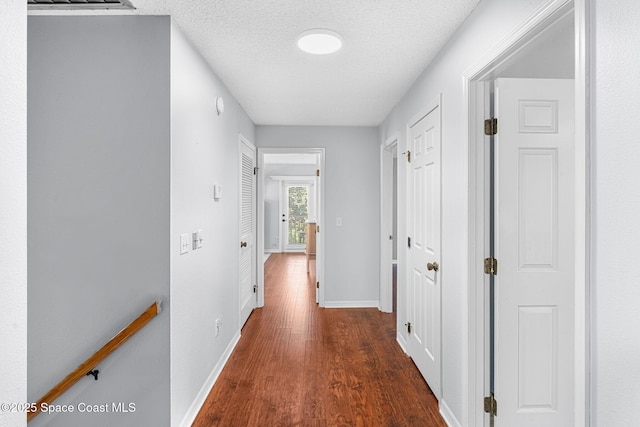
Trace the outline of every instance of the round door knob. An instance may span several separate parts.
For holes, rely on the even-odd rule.
[[[439,269],[439,264],[436,262],[432,262],[434,263],[429,263],[427,264],[427,268],[429,271],[433,271],[432,270],[437,272]]]
[[[243,247],[247,247],[247,242],[241,242],[240,246]]]

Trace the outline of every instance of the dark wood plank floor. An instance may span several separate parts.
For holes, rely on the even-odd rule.
[[[412,362],[403,352],[395,340],[395,315],[382,313],[375,309],[322,309],[315,304],[315,284],[313,268],[309,276],[304,255],[290,254],[272,254],[265,266],[265,307],[254,311],[242,331],[242,337],[194,422],[193,427],[225,426],[446,426],[438,412],[436,399]]]

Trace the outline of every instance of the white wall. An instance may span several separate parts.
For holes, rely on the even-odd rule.
[[[640,225],[638,218],[640,211],[639,171],[640,157],[640,122],[637,117],[640,107],[640,86],[638,82],[638,70],[640,66],[640,3],[634,0],[594,0],[594,84],[593,90],[594,114],[592,149],[592,199],[593,215],[592,294],[593,402],[592,426],[640,426],[640,412],[637,407],[640,400],[640,324],[638,267],[640,258]]]
[[[0,6],[0,84],[0,166],[0,286],[2,293],[0,300],[0,342],[2,346],[0,353],[0,402],[27,402],[27,196],[26,154],[27,138],[27,95],[26,91],[27,41],[26,1],[18,0],[3,0]],[[0,411],[0,427],[15,427],[26,426],[25,413]]]
[[[171,227],[170,235],[171,283],[171,425],[190,424],[222,364],[226,355],[239,337],[239,181],[239,132],[255,143],[254,125],[239,105],[174,23],[171,33]],[[183,255],[179,254],[179,236],[202,228],[204,239],[202,248]],[[222,116],[216,116],[215,101],[216,96],[223,96],[226,110]],[[213,197],[213,184],[222,184],[223,198],[216,202]],[[218,316],[224,317],[219,336],[215,336],[215,321]]]
[[[468,157],[467,142],[464,136],[463,110],[462,75],[490,47],[501,41],[542,4],[545,0],[482,0],[444,48],[391,112],[380,127],[379,143],[383,142],[396,132],[400,133],[398,153],[406,151],[406,123],[431,100],[442,93],[442,271],[442,391],[441,408],[453,425],[466,425],[468,416],[466,406],[467,374],[465,370],[466,338],[466,309],[468,278],[467,262],[468,244]],[[406,221],[402,214],[406,205],[406,161],[401,155],[399,161],[400,186],[398,203],[400,207],[399,230],[398,305],[397,318],[400,340],[406,340],[406,328],[402,327],[406,320],[406,244]]]
[[[323,230],[325,242],[325,302],[327,306],[343,306],[366,305],[377,307],[379,290],[379,185],[379,148],[377,144],[377,129],[366,127],[315,127],[293,126],[256,126],[257,147],[282,148],[300,147],[309,148],[325,148],[325,182],[325,221]],[[342,218],[343,227],[336,227],[336,217]]]
[[[164,426],[169,424],[169,180],[169,19],[165,17],[33,16],[29,18],[28,61],[28,204],[29,283],[28,290],[28,401],[36,401],[157,299],[165,299],[165,310],[119,350],[98,366],[100,379],[84,378],[56,402],[62,404],[127,402],[136,404],[135,413],[38,415],[29,426],[77,426],[81,425]]]

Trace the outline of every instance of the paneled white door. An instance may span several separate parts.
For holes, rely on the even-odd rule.
[[[409,353],[435,395],[439,400],[441,395],[441,269],[439,265],[441,253],[440,245],[441,233],[441,158],[440,101],[438,97],[423,113],[417,115],[408,125],[408,149],[410,153],[408,188],[408,235],[411,240],[408,255],[409,271],[407,289],[407,304],[408,320],[411,326],[408,338],[408,349]]]
[[[498,118],[498,131],[495,141],[495,244],[498,269],[495,279],[495,395],[497,403],[496,427],[524,427],[528,426],[563,427],[574,425],[574,245],[574,80],[498,79],[495,83],[495,111]]]
[[[241,135],[240,140],[240,242],[240,268],[239,275],[240,281],[239,285],[240,307],[240,324],[242,328],[257,303],[256,281],[257,262],[256,243],[256,177],[254,173],[256,164],[256,148]]]

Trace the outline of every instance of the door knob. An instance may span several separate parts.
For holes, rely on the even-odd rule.
[[[432,262],[434,263],[429,263],[427,264],[427,268],[429,271],[433,271],[432,270],[437,272],[439,269],[439,264],[436,262]]]
[[[243,247],[247,247],[247,242],[241,242],[240,246],[241,248]]]

